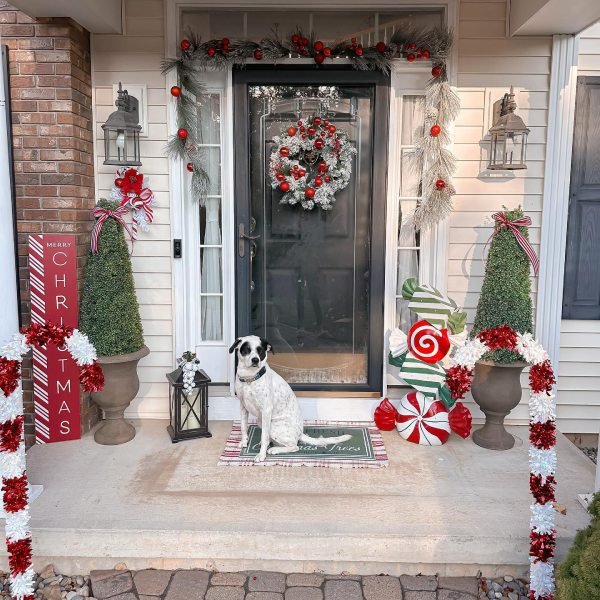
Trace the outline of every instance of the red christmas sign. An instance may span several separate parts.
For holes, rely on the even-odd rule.
[[[33,376],[36,443],[45,443],[79,439],[81,434],[80,419],[79,368],[65,347],[47,344],[45,348],[33,348]],[[78,322],[78,306],[76,282],[77,255],[75,235],[29,235],[29,261],[32,322],[43,324],[48,321],[60,325],[76,327]]]

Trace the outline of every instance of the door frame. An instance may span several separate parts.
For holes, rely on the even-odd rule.
[[[264,85],[283,83],[294,85],[313,84],[333,84],[359,86],[374,86],[375,92],[374,103],[372,173],[372,187],[370,249],[368,373],[368,384],[293,384],[292,388],[298,391],[323,392],[382,392],[383,376],[381,366],[383,359],[384,313],[385,294],[386,218],[389,102],[390,92],[390,77],[378,71],[360,72],[349,66],[318,67],[309,65],[281,66],[251,66],[233,70],[233,116],[234,130],[244,142],[235,144],[234,157],[234,206],[236,232],[241,223],[248,230],[251,213],[250,172],[249,166],[250,148],[245,142],[249,140],[248,109],[248,86],[255,84]],[[250,290],[250,273],[248,260],[249,246],[247,242],[245,256],[240,258],[236,242],[236,290],[235,295],[236,335],[247,335],[250,330],[250,302],[241,302],[241,290]]]

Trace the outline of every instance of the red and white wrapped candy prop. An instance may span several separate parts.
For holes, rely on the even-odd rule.
[[[374,421],[379,430],[384,431],[391,431],[395,428],[398,415],[398,413],[396,409],[387,398],[384,398],[374,412]]]
[[[448,412],[442,402],[426,396],[420,392],[414,391],[408,393],[401,401],[399,407],[396,427],[401,436],[408,441],[423,445],[435,446],[444,444],[448,439],[451,432]]]

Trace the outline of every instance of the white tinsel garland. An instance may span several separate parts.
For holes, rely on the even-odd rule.
[[[529,447],[530,466],[530,470],[532,474],[541,476],[544,483],[546,478],[555,473],[557,461],[556,452],[554,448],[550,449],[541,449],[533,447]]]
[[[21,443],[16,452],[7,452],[9,451],[0,452],[0,471],[4,478],[11,478],[20,477],[25,470],[25,447],[24,443]]]
[[[534,393],[530,394],[529,406],[529,410],[532,423],[544,423],[548,421],[554,421],[556,418],[556,408],[554,398],[555,398],[554,394],[548,394],[544,392],[538,394]]]
[[[552,560],[545,562],[539,560],[534,557],[530,557],[530,588],[534,593],[536,599],[552,595],[555,591],[554,574],[554,563]]]
[[[77,329],[75,329],[70,337],[67,338],[66,343],[68,350],[79,366],[90,364],[97,359],[97,354],[96,350],[89,340],[88,336]]]
[[[30,349],[27,343],[24,335],[20,333],[15,333],[11,340],[0,347],[0,357],[6,358],[8,360],[15,360],[20,361],[22,356],[24,356]]]
[[[23,402],[21,385],[19,385],[7,398],[0,390],[0,423],[12,420],[23,413]]]
[[[524,333],[526,334],[517,333],[517,340],[516,349],[525,359],[529,364],[538,364],[544,362],[549,359],[549,356],[540,343],[536,341],[531,333]]]
[[[26,538],[31,536],[29,508],[28,506],[24,509],[15,513],[11,513],[10,518],[6,519],[5,531],[7,539],[14,541]]]
[[[555,527],[555,522],[556,510],[552,502],[548,502],[544,504],[535,503],[531,505],[531,512],[530,525],[532,530],[542,534],[547,534],[552,532]]]
[[[482,341],[477,338],[467,340],[463,346],[457,348],[453,356],[453,364],[462,366],[470,369],[474,368],[475,364],[488,350],[487,346]]]

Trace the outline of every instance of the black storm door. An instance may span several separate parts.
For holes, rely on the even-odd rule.
[[[389,79],[381,74],[342,70],[270,67],[234,71],[234,124],[235,152],[237,335],[255,334],[267,339],[275,350],[268,363],[297,390],[317,391],[380,391],[382,383],[385,220]],[[332,208],[307,210],[300,205],[282,204],[284,192],[271,185],[270,160],[278,136],[290,127],[306,126],[316,116],[334,126],[336,134],[345,134],[353,149],[347,186],[335,193]],[[317,149],[300,154],[300,169],[307,171],[309,180],[317,178],[324,159]]]

